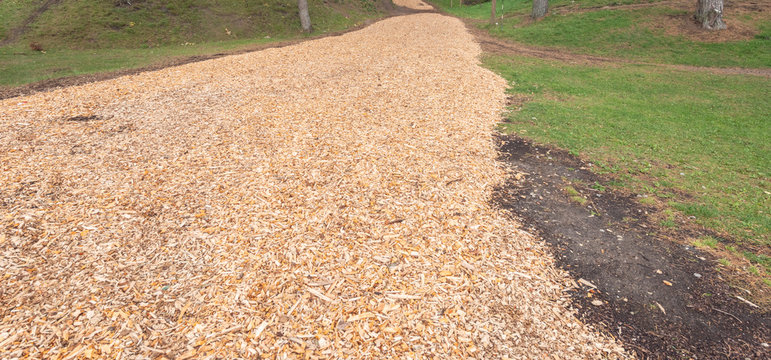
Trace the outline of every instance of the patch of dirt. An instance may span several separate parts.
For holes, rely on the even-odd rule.
[[[61,0],[48,0],[44,3],[25,19],[19,26],[15,28],[10,30],[8,36],[4,39],[0,40],[0,46],[4,46],[11,43],[16,41],[20,37],[28,30],[30,24],[31,24],[42,14],[46,11],[53,5],[57,4]]]
[[[533,144],[513,135],[500,135],[501,160],[512,167],[519,176],[512,177],[506,185],[496,190],[496,201],[498,205],[511,211],[532,231],[537,233],[550,245],[559,264],[579,282],[580,289],[572,293],[573,303],[585,321],[596,324],[622,341],[627,349],[646,359],[695,358],[761,359],[770,357],[768,343],[771,338],[771,317],[767,309],[755,308],[736,296],[747,297],[743,292],[728,286],[723,276],[716,268],[715,258],[692,247],[682,245],[660,232],[651,217],[654,209],[639,205],[634,195],[595,190],[588,185],[596,184],[607,187],[609,179],[593,174],[592,166],[561,150]],[[571,185],[587,201],[582,205],[572,199],[564,190]],[[688,229],[674,236],[689,237]]]

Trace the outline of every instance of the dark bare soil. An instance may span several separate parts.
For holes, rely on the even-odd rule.
[[[564,151],[533,144],[518,137],[500,135],[501,160],[526,176],[512,177],[504,187],[497,189],[495,200],[499,206],[510,210],[532,231],[537,233],[550,245],[559,264],[576,279],[580,287],[572,294],[573,302],[583,320],[596,325],[620,340],[627,349],[646,359],[771,359],[771,313],[740,300],[737,296],[747,297],[746,293],[728,286],[716,267],[714,258],[691,247],[679,244],[657,230],[655,222],[648,219],[654,209],[641,206],[634,195],[617,193],[608,190],[608,179],[592,173],[592,167]],[[571,199],[564,189],[568,186],[574,187],[586,201],[583,205]]]

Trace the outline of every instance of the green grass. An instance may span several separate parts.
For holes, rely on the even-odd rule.
[[[694,246],[702,248],[706,247],[711,248],[716,248],[718,243],[717,239],[714,238],[710,236],[706,236],[701,238],[693,243]]]
[[[771,257],[761,254],[755,254],[746,250],[744,253],[745,258],[764,267],[767,272],[771,273]]]
[[[623,65],[604,67],[577,65],[531,58],[491,56],[484,59],[484,64],[511,82],[511,92],[530,95],[532,100],[509,114],[504,130],[545,143],[550,143],[580,154],[596,164],[595,171],[612,173],[619,180],[617,184],[638,192],[668,199],[668,213],[661,226],[676,227],[674,212],[678,212],[709,228],[728,234],[754,263],[767,264],[769,259],[757,251],[771,247],[771,216],[767,213],[771,207],[771,143],[767,140],[771,134],[771,107],[767,99],[771,91],[771,83],[764,77],[715,74],[669,70],[649,66]]]
[[[35,8],[39,7],[46,0],[6,0],[4,1],[0,1],[0,39],[4,39],[9,34],[10,30],[15,28],[21,24],[27,16],[33,12]]]
[[[676,229],[681,220],[694,221],[721,234],[721,242],[708,236],[695,242],[697,246],[718,250],[724,248],[733,256],[748,259],[761,277],[771,274],[771,215],[771,144],[771,104],[768,99],[771,83],[764,77],[718,75],[701,72],[670,70],[655,66],[620,64],[601,66],[573,65],[562,62],[511,56],[488,56],[483,63],[510,81],[511,91],[533,99],[510,113],[503,130],[543,143],[556,145],[595,163],[595,172],[611,174],[615,180],[610,187],[623,187],[647,196],[638,198],[642,205],[665,204],[658,223],[661,227]],[[725,21],[755,30],[755,37],[742,41],[708,42],[661,30],[662,21],[683,21],[693,10],[674,9],[665,3],[639,9],[609,9],[578,12],[570,9],[648,2],[632,0],[551,1],[548,16],[536,22],[529,19],[532,1],[498,1],[498,25],[489,25],[490,2],[464,7],[448,0],[434,0],[435,4],[451,14],[472,19],[477,26],[496,36],[520,43],[642,62],[721,67],[731,66],[755,68],[771,68],[771,19],[763,13],[735,15],[731,6],[725,9]]]
[[[220,42],[212,42],[185,46],[181,45],[138,49],[104,49],[82,50],[61,49],[49,50],[44,53],[32,51],[18,52],[14,49],[0,48],[0,86],[17,86],[46,79],[94,73],[114,71],[122,69],[139,68],[184,57],[205,54],[212,54],[247,47],[277,39],[245,39]]]
[[[639,203],[645,205],[652,205],[656,203],[655,199],[651,197],[640,197],[638,200]],[[619,185],[623,185],[623,183],[621,184],[617,184]]]
[[[771,67],[771,42],[767,38],[771,33],[771,26],[765,26],[760,36],[748,41],[713,43],[692,41],[685,37],[667,35],[662,30],[650,28],[647,24],[650,19],[672,15],[688,16],[688,13],[659,8],[650,8],[635,10],[607,10],[573,14],[561,16],[549,16],[537,23],[523,27],[503,26],[493,29],[492,33],[503,37],[512,38],[527,44],[564,48],[572,51],[596,55],[627,58],[648,61],[701,66],[710,66]]]
[[[456,16],[479,19],[489,19],[491,14],[491,2],[488,1],[472,5],[466,5],[460,6],[458,0],[431,0],[430,2],[447,12]],[[652,3],[664,1],[665,0],[582,0],[578,1],[568,0],[553,0],[549,2],[549,13],[554,13],[555,9],[561,10],[567,7],[582,9],[619,5],[624,5],[642,3]],[[497,0],[496,13],[497,17],[507,20],[520,15],[530,15],[532,8],[532,1],[516,0]]]
[[[660,223],[661,226],[667,228],[675,229],[677,228],[677,224],[675,214],[671,209],[664,209],[664,211],[662,212],[665,217],[665,219],[661,220]]]
[[[564,190],[567,194],[571,200],[581,205],[584,205],[587,201],[574,187],[570,186],[566,186]]]
[[[670,35],[655,23],[678,21],[691,15],[690,11],[669,8],[665,3],[660,6],[627,10],[603,10],[583,12],[560,12],[552,10],[560,6],[591,7],[615,4],[643,3],[648,1],[625,1],[601,0],[581,1],[578,5],[562,0],[550,4],[550,13],[540,21],[534,22],[528,19],[532,2],[524,0],[504,1],[504,11],[497,14],[503,16],[498,26],[491,26],[481,20],[478,25],[496,36],[531,45],[558,48],[577,53],[632,59],[637,61],[720,67],[771,67],[771,19],[759,17],[731,18],[731,8],[726,8],[726,22],[741,22],[757,29],[756,37],[746,41],[712,42],[695,41],[683,35]],[[488,19],[490,15],[490,3],[459,7],[449,7],[449,0],[435,0],[436,4],[453,15],[475,19]]]
[[[265,42],[306,37],[300,27],[296,1],[288,0],[263,0],[259,1],[233,0],[207,1],[201,0],[134,0],[131,6],[115,6],[118,1],[76,0],[64,0],[44,12],[16,42],[0,48],[0,86],[11,87],[51,78],[142,67],[188,56],[203,55],[244,48]],[[309,0],[309,6],[315,35],[346,29],[381,14],[375,6],[375,0]],[[24,1],[0,0],[0,34],[5,34],[24,20],[44,1]],[[45,53],[31,50],[29,45],[32,41],[43,46]]]
[[[115,5],[121,1],[77,0],[63,0],[41,15],[19,41],[19,45],[24,46],[33,41],[39,43],[46,49],[88,49],[149,47],[251,38],[274,37],[284,37],[301,34],[296,0],[262,0],[258,1],[236,0],[209,1],[205,0],[133,0],[131,5]],[[326,3],[321,0],[309,0],[312,22],[317,32],[340,30],[375,13],[374,0],[334,0]],[[12,9],[15,2],[3,1],[0,5],[0,15],[18,13]],[[23,10],[28,14],[35,8],[26,6]]]

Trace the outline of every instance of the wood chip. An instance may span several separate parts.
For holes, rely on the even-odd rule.
[[[269,322],[267,321],[263,321],[254,331],[254,338],[259,338],[260,336],[267,327],[269,324]]]
[[[481,50],[461,20],[435,13],[419,13],[380,20],[358,31],[292,45],[194,63],[0,101],[0,273],[2,354],[12,358],[201,358],[429,358],[440,357],[493,359],[510,358],[615,359],[629,356],[615,340],[582,324],[561,296],[568,275],[559,269],[544,242],[489,202],[495,191],[514,175],[499,159],[494,132],[505,110],[507,81],[479,65]],[[399,5],[431,9],[418,0],[395,0]]]
[[[239,331],[243,329],[243,325],[238,325],[213,334],[207,335],[206,338],[215,338],[234,332]]]
[[[533,277],[529,275],[520,272],[514,271],[511,273],[513,274],[530,280],[534,278]]]
[[[386,294],[386,296],[393,299],[406,300],[415,300],[423,298],[421,296],[405,294]]]
[[[319,291],[315,289],[311,288],[307,288],[307,291],[313,295],[324,301],[330,302],[334,301],[333,299],[325,295]]]
[[[376,315],[374,313],[370,312],[365,312],[351,317],[346,320],[348,323],[368,318],[376,317]]]
[[[598,288],[595,285],[588,281],[582,278],[579,278],[578,281],[578,283],[596,289]]]
[[[16,334],[10,335],[6,338],[1,341],[0,342],[0,350],[4,349],[10,344],[17,340],[19,338],[19,334],[18,333]]]
[[[663,306],[657,302],[654,302],[661,311],[663,313],[666,315],[666,312]]]
[[[737,295],[736,298],[745,303],[751,306],[752,307],[759,308],[759,306],[749,301],[742,297]]]

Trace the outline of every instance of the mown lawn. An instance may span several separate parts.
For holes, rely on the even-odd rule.
[[[491,56],[485,59],[485,64],[511,82],[511,92],[533,98],[510,113],[504,129],[543,143],[551,143],[593,160],[599,165],[600,171],[612,173],[639,192],[664,198],[673,207],[708,227],[725,231],[742,243],[753,246],[770,246],[771,218],[768,213],[771,205],[771,144],[768,140],[771,133],[771,106],[767,103],[771,85],[767,78],[752,76],[731,76],[671,70],[642,66],[609,67],[573,65],[532,58]],[[679,191],[693,195],[692,200],[678,196]]]
[[[675,217],[700,224],[721,235],[696,239],[694,245],[714,251],[727,265],[731,261],[749,262],[744,271],[763,280],[771,287],[771,170],[771,81],[765,77],[746,75],[722,75],[701,71],[674,70],[668,67],[622,63],[598,65],[576,64],[527,57],[491,54],[484,57],[484,64],[507,79],[516,98],[526,100],[508,114],[501,130],[543,143],[561,147],[597,165],[596,171],[609,174],[616,179],[614,185],[644,196],[640,201],[663,205],[660,226],[677,228]],[[771,19],[764,15],[730,18],[730,6],[726,11],[726,21],[740,21],[747,26],[756,28],[756,34],[749,39],[723,42],[701,42],[689,37],[656,30],[648,24],[660,17],[685,15],[665,4],[635,9],[608,9],[588,11],[556,11],[561,5],[576,9],[645,1],[594,0],[581,2],[559,1],[550,3],[551,13],[537,23],[529,19],[532,1],[503,1],[503,11],[496,26],[489,25],[490,3],[459,7],[455,1],[437,0],[435,4],[452,14],[471,19],[478,26],[496,36],[515,42],[578,53],[599,55],[641,62],[706,66],[771,67]]]
[[[177,59],[191,56],[211,54],[235,50],[282,39],[283,38],[272,38],[270,39],[248,39],[185,45],[169,45],[153,48],[132,48],[75,50],[71,49],[58,49],[48,50],[44,53],[30,50],[14,48],[0,48],[0,86],[13,87],[47,79],[95,73],[115,71],[123,69],[140,68]]]
[[[718,42],[706,41],[697,41],[688,36],[669,33],[660,27],[662,22],[678,22],[690,16],[695,9],[672,8],[665,1],[658,6],[635,9],[603,10],[581,12],[568,10],[568,6],[576,9],[649,2],[643,1],[594,0],[573,2],[564,0],[550,2],[550,14],[536,23],[529,19],[533,1],[525,0],[505,0],[498,3],[498,25],[492,26],[482,20],[490,18],[490,2],[461,7],[456,0],[450,8],[450,0],[438,0],[433,2],[452,15],[480,20],[477,26],[487,30],[493,35],[530,45],[557,48],[577,53],[621,58],[649,62],[721,67],[771,67],[771,18],[761,13],[749,13],[732,14],[730,6],[726,8],[725,21],[756,29],[756,34],[748,40]]]
[[[168,62],[176,58],[199,55],[207,55],[230,50],[235,50],[266,42],[307,37],[301,30],[296,0],[266,0],[258,2],[238,0],[207,1],[201,0],[179,0],[175,1],[143,0],[130,2],[89,0],[63,0],[51,6],[34,20],[18,39],[0,48],[0,87],[11,87],[52,78],[141,67]],[[382,15],[374,0],[308,0],[314,31],[310,36],[343,30]],[[4,39],[46,1],[0,0],[0,39]],[[38,44],[45,52],[34,51],[31,45]]]

